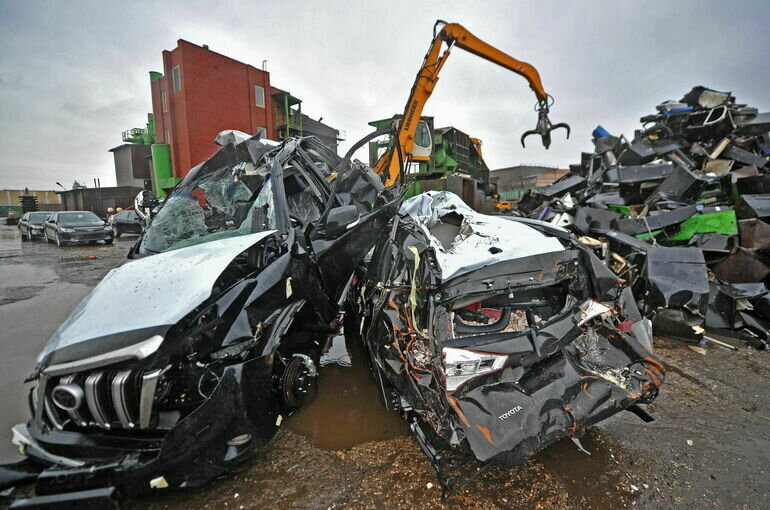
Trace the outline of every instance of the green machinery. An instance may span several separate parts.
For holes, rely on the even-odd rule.
[[[473,209],[485,212],[493,210],[495,201],[490,197],[495,191],[493,186],[489,184],[489,169],[483,159],[481,151],[481,141],[471,137],[454,127],[434,128],[433,117],[421,117],[415,137],[415,149],[411,164],[406,173],[409,184],[407,198],[429,190],[444,190],[453,192],[462,198]],[[392,137],[388,135],[369,143],[369,155],[370,165],[374,166],[381,155],[392,143]],[[374,121],[368,123],[378,130],[391,124],[400,122],[401,114],[391,118]]]
[[[156,143],[156,129],[153,113],[148,113],[146,127],[144,128],[134,128],[127,130],[122,133],[122,140],[126,143],[146,145],[151,145],[151,153],[153,173],[153,184],[156,194],[160,197],[166,197],[166,191],[174,187],[181,179],[173,176],[173,171],[170,146],[168,143]],[[151,82],[161,79],[163,77],[162,73],[152,71],[149,73]]]
[[[155,143],[155,127],[154,118],[152,113],[147,113],[148,119],[145,128],[133,128],[122,132],[122,140],[127,143],[149,145]]]

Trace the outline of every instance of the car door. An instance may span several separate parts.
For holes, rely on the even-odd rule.
[[[123,211],[125,214],[125,231],[135,234],[141,234],[142,230],[142,222],[138,215],[135,211],[132,210],[128,211]]]
[[[126,215],[126,211],[122,211],[112,216],[112,225],[115,231],[121,233],[126,232],[126,224],[125,219]]]
[[[334,201],[327,204],[328,208],[313,233],[312,245],[321,275],[330,295],[335,301],[340,299],[357,265],[361,263],[377,240],[387,229],[390,221],[400,205],[400,196],[383,204],[380,194],[384,191],[379,178],[370,168],[352,167],[335,188],[336,195],[329,199]],[[343,228],[331,228],[330,220],[336,213],[355,206],[357,213]]]
[[[54,239],[56,234],[55,230],[57,214],[51,214],[45,221],[44,226],[44,230],[46,234],[49,239]]]

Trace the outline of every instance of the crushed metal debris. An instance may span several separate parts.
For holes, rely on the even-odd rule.
[[[577,233],[582,241],[633,288],[640,310],[653,321],[655,334],[704,342],[704,335],[726,337],[765,349],[770,341],[770,310],[760,305],[770,299],[767,286],[770,262],[770,113],[760,113],[756,108],[737,102],[733,94],[696,86],[679,101],[666,101],[656,106],[658,112],[641,118],[642,128],[635,131],[633,139],[613,135],[599,125],[593,132],[594,153],[583,153],[580,164],[570,166],[570,173],[550,186],[526,193],[518,204],[517,214],[563,226]],[[724,289],[754,284],[750,296],[738,297],[738,293]]]

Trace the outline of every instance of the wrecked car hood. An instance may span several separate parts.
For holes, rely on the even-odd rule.
[[[165,331],[210,296],[215,281],[236,256],[276,231],[266,231],[187,247],[134,260],[111,270],[86,298],[75,309],[70,316],[56,331],[38,357],[38,363],[43,362],[54,351],[90,340],[140,330],[146,331],[145,335],[134,338],[129,335],[124,336],[123,347],[146,339],[155,334],[163,335]],[[111,311],[118,304],[126,310],[117,317]]]
[[[505,218],[481,214],[470,208],[454,193],[430,191],[404,201],[399,214],[410,216],[424,233],[434,251],[441,270],[441,278],[445,281],[454,277],[497,262],[564,250],[560,242],[555,238],[547,236],[527,225],[510,221]]]

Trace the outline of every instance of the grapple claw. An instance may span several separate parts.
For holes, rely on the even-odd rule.
[[[560,123],[553,125],[548,117],[549,110],[547,101],[544,100],[538,104],[538,121],[535,129],[526,131],[521,138],[522,147],[526,148],[524,138],[533,134],[537,134],[541,136],[543,145],[547,150],[550,146],[551,142],[551,132],[556,129],[560,128],[564,128],[568,131],[566,137],[569,138],[570,132],[570,126],[565,123]]]
[[[526,148],[525,143],[525,138],[531,135],[534,135],[541,134],[537,132],[539,131],[533,130],[528,130],[523,133],[521,137],[521,143],[523,148]]]
[[[562,128],[566,129],[567,133],[566,132],[566,137],[568,140],[572,129],[570,127],[567,123],[561,122],[563,123],[559,123],[552,126],[551,131],[561,128]]]

